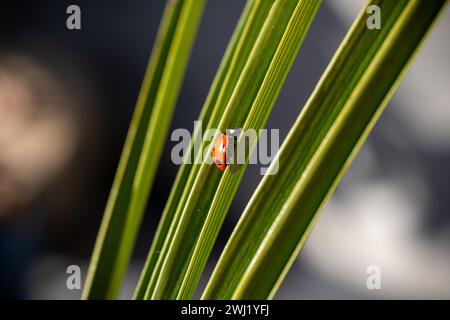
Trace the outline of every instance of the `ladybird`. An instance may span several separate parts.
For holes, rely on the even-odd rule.
[[[227,165],[226,161],[226,157],[229,139],[229,137],[225,134],[221,134],[221,135],[217,137],[214,143],[211,153],[212,158],[216,166],[222,171],[224,171]]]

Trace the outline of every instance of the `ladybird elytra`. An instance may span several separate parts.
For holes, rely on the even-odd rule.
[[[213,160],[215,165],[222,171],[224,171],[227,165],[226,162],[226,152],[228,144],[228,139],[227,135],[223,134],[222,134],[218,136],[214,142],[213,148],[211,154]]]

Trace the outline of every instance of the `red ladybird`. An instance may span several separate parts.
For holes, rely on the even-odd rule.
[[[214,162],[217,167],[222,171],[224,171],[227,165],[226,160],[226,156],[228,145],[228,137],[226,134],[222,134],[216,138],[211,154]]]

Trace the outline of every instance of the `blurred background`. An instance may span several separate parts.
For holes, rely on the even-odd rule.
[[[66,283],[68,265],[79,265],[84,277],[144,72],[164,6],[165,1],[11,1],[2,4],[0,15],[0,299],[79,299],[81,290],[68,290]],[[450,11],[446,10],[379,122],[321,216],[310,238],[277,295],[277,299],[295,299],[450,298],[450,63],[448,59],[450,55]],[[284,138],[358,12],[366,4],[364,0],[325,0],[321,7],[270,117],[267,128],[280,128],[280,138]],[[209,0],[207,5],[192,54],[171,127],[192,129],[228,41],[244,5],[244,1]],[[141,230],[123,288],[122,298],[130,298],[144,261],[157,223],[178,168],[170,160],[170,151],[174,144],[168,139]],[[223,227],[199,288],[203,287],[228,237],[260,179],[258,165],[249,166]],[[66,9],[71,3],[81,7],[81,30],[68,30]],[[367,267],[377,264],[381,271],[381,290],[367,290]]]

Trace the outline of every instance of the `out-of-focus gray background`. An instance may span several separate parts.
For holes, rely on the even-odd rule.
[[[84,277],[92,248],[144,72],[164,6],[164,1],[84,1],[13,1],[3,4],[0,13],[0,298],[57,299],[78,299],[81,291],[66,288],[67,265],[80,265]],[[307,244],[275,298],[281,299],[342,298],[450,298],[450,64],[448,58],[450,54],[450,11],[446,10],[373,132],[321,216]],[[270,117],[267,128],[279,128],[283,139],[352,22],[366,1],[360,0],[325,0],[321,7]],[[171,127],[192,129],[232,31],[244,5],[244,1],[210,0],[206,7]],[[177,170],[170,160],[172,142],[168,140],[124,287],[122,298],[129,298],[139,275],[157,223]],[[202,281],[203,285],[233,227],[261,177],[257,166],[249,166],[226,220]],[[81,7],[82,30],[72,32],[66,28],[66,9],[72,3]],[[381,290],[367,290],[367,267],[375,264],[381,269]]]

